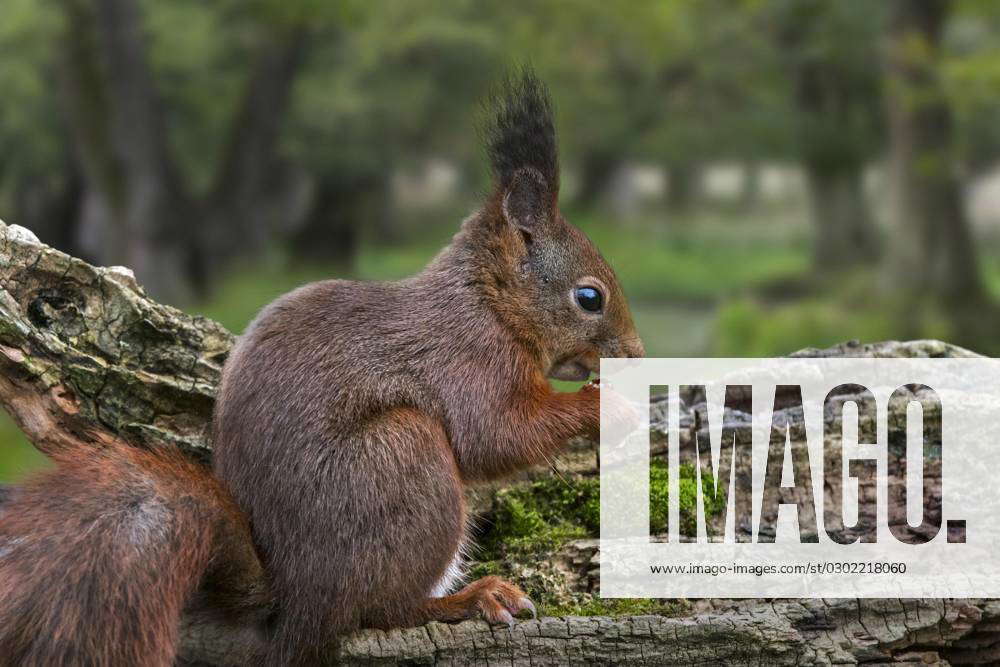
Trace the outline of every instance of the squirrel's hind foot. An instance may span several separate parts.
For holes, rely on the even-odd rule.
[[[441,598],[433,598],[428,600],[425,608],[427,620],[450,621],[464,620],[476,617],[481,617],[491,624],[503,624],[513,627],[515,616],[523,612],[529,612],[533,619],[537,617],[536,607],[519,587],[497,576],[487,576],[471,583],[455,594]]]

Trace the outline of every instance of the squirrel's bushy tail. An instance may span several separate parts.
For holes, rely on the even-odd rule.
[[[172,665],[177,652],[181,614],[185,604],[196,589],[211,560],[218,512],[227,510],[224,493],[208,471],[173,454],[147,452],[124,446],[59,460],[55,467],[14,488],[0,508],[0,662],[4,665]]]

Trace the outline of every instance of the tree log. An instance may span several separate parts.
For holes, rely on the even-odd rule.
[[[223,363],[235,337],[212,320],[192,316],[149,299],[128,269],[122,267],[98,268],[39,243],[29,230],[0,223],[0,400],[32,442],[45,453],[84,442],[98,447],[118,438],[144,448],[162,445],[177,447],[202,460],[208,460],[207,427]]]
[[[140,447],[177,447],[201,462],[210,458],[207,429],[220,370],[235,337],[216,323],[150,300],[126,268],[98,268],[41,244],[27,229],[0,224],[0,401],[35,445],[44,452],[106,446],[117,441]],[[422,664],[475,665],[494,662],[548,665],[575,663],[618,664],[770,664],[781,665],[906,662],[980,664],[1000,661],[1000,600],[809,599],[805,600],[705,600],[688,616],[564,617],[518,622],[512,629],[491,627],[480,621],[388,631],[364,631],[342,640],[335,657],[341,664]],[[974,353],[937,341],[846,344],[826,350],[803,350],[797,356],[876,356],[897,357],[970,356]],[[192,662],[231,663],[237,650],[232,637],[185,623],[194,653],[183,656]]]

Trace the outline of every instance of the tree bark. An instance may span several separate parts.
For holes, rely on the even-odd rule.
[[[950,5],[947,0],[896,0],[892,6],[887,63],[887,100],[890,143],[890,176],[894,201],[892,242],[889,246],[888,266],[894,284],[911,286],[915,292],[933,294],[947,299],[958,297],[961,302],[970,303],[983,293],[959,181],[955,172],[953,119],[939,76],[941,36]]]
[[[126,268],[98,268],[41,244],[27,229],[0,224],[0,401],[34,444],[45,453],[70,448],[80,452],[114,443],[145,447],[178,447],[200,461],[211,455],[206,432],[222,364],[235,338],[213,321],[189,315],[149,299]],[[344,639],[331,659],[347,665],[408,664],[480,665],[490,662],[547,664],[766,664],[785,665],[911,661],[983,664],[1000,659],[1000,600],[912,600],[840,599],[836,600],[718,600],[702,602],[703,611],[685,616],[565,617],[518,622],[512,629],[491,627],[480,621],[388,631],[363,631]],[[187,619],[182,664],[242,664],[246,658],[240,630]],[[862,346],[849,344],[828,350],[804,350],[803,356],[966,356],[972,353],[935,340]]]
[[[484,622],[465,622],[454,626],[432,623],[420,628],[389,631],[369,631],[350,638],[338,652],[339,664],[351,665],[430,664],[454,665],[513,664],[550,665],[583,664],[616,665],[807,665],[902,662],[969,664],[987,664],[1000,658],[996,628],[1000,613],[999,601],[910,599],[902,600],[811,599],[738,604],[725,610],[678,618],[652,616],[547,618],[519,623],[512,629],[489,628]]]
[[[141,447],[175,446],[202,460],[209,459],[206,431],[223,362],[235,338],[221,326],[205,318],[193,317],[149,299],[129,270],[122,267],[98,268],[34,241],[30,231],[0,224],[0,400],[29,438],[43,453],[83,445],[100,446],[119,439]]]

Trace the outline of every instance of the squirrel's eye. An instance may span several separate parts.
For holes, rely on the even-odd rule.
[[[583,287],[577,287],[575,290],[575,298],[580,307],[589,312],[600,312],[603,305],[603,298],[599,290],[588,286]]]

